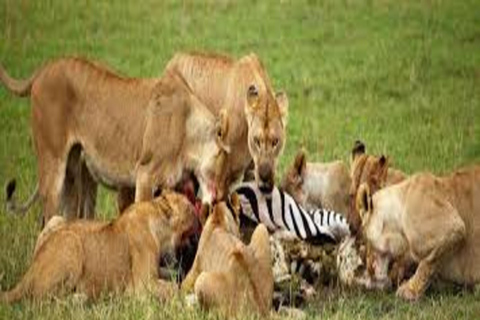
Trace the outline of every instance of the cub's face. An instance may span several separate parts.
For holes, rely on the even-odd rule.
[[[171,242],[174,249],[178,249],[185,245],[189,238],[200,231],[200,224],[195,213],[195,209],[192,203],[183,195],[172,191],[164,190],[160,196],[160,197],[155,200],[161,202],[167,216],[169,220],[169,224],[172,231],[171,234]],[[164,201],[161,201],[163,197]]]
[[[288,101],[285,93],[281,93],[274,96],[270,90],[264,90],[260,92],[256,84],[252,84],[248,89],[247,95],[246,116],[248,127],[248,148],[255,165],[255,180],[262,192],[268,193],[273,190],[275,179],[275,172],[278,158],[282,151],[285,144],[286,121],[288,106]]]

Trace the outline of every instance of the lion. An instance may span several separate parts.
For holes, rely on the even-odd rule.
[[[391,159],[383,155],[378,156],[367,154],[365,144],[358,140],[355,142],[351,152],[351,166],[350,171],[351,183],[349,188],[350,208],[348,212],[348,220],[356,238],[354,242],[347,243],[343,246],[344,250],[339,252],[340,255],[344,255],[344,264],[350,259],[355,262],[354,253],[358,252],[362,261],[361,267],[365,272],[355,280],[360,284],[369,288],[382,288],[386,285],[375,282],[373,278],[373,262],[374,258],[369,244],[364,241],[361,229],[361,220],[358,212],[356,208],[355,201],[359,186],[363,183],[368,184],[370,189],[373,193],[382,188],[388,186],[401,182],[407,177],[402,171],[390,167]],[[388,279],[391,284],[398,284],[404,280],[411,268],[410,262],[398,260],[394,263],[390,269]],[[352,266],[357,264],[351,263]]]
[[[358,232],[361,224],[359,215],[356,210],[355,201],[359,186],[364,183],[368,184],[371,191],[373,193],[382,188],[388,186],[401,182],[407,177],[402,171],[389,167],[391,160],[384,155],[377,156],[366,154],[366,148],[364,143],[358,140],[354,144],[351,154],[351,163],[350,172],[351,182],[349,190],[350,207],[348,220],[353,230]]]
[[[362,184],[357,195],[356,204],[361,217],[363,234],[374,251],[374,264],[375,278],[380,281],[387,280],[388,267],[391,261],[401,259],[414,261],[418,266],[413,276],[401,285],[397,290],[397,296],[409,300],[416,300],[420,298],[429,285],[433,276],[438,275],[441,279],[468,286],[476,284],[480,281],[480,165],[474,165],[456,171],[443,177],[437,177],[430,173],[418,173],[400,183],[384,188],[373,194],[367,184]]]
[[[269,237],[268,231],[264,225],[259,225],[255,230],[248,246],[244,245],[240,239],[239,222],[240,206],[238,197],[233,193],[230,202],[220,202],[214,206],[202,231],[196,256],[193,265],[182,284],[182,291],[187,292],[194,290],[197,299],[203,308],[208,309],[216,307],[226,316],[234,316],[244,308],[250,311],[257,312],[262,315],[268,315],[271,308],[273,293],[273,274],[271,264],[271,257]]]
[[[51,219],[46,225],[45,231],[40,234],[30,266],[20,282],[11,290],[0,294],[0,302],[11,303],[27,297],[39,300],[51,296],[60,296],[74,292],[85,295],[91,299],[96,299],[103,292],[125,292],[136,295],[152,292],[163,298],[174,291],[174,286],[158,279],[158,262],[161,254],[179,248],[195,229],[197,224],[193,207],[185,196],[166,190],[160,196],[151,201],[135,203],[122,215],[111,222],[80,220],[69,222],[62,221],[63,218]]]
[[[307,162],[305,151],[300,150],[295,157],[294,161],[287,169],[281,183],[282,189],[288,193],[300,204],[306,208],[327,208],[343,214],[347,214],[350,208],[348,191],[351,184],[350,174],[346,164],[342,161],[335,161],[327,163],[317,163]]]
[[[259,187],[267,193],[271,192],[274,186],[276,165],[286,142],[286,130],[288,110],[288,99],[286,94],[282,92],[275,94],[266,71],[256,54],[250,54],[236,60],[229,57],[215,54],[189,53],[177,53],[167,65],[166,70],[176,70],[184,77],[196,95],[216,114],[226,106],[229,129],[226,135],[226,142],[235,152],[227,155],[226,163],[229,169],[224,171],[223,180],[227,184],[220,190],[228,190],[227,186],[240,182],[252,160],[254,164],[254,176]],[[220,199],[228,194],[219,194]]]
[[[151,199],[155,188],[173,188],[180,180],[184,171],[192,171],[197,177],[206,202],[210,202],[226,184],[217,179],[226,175],[221,171],[229,165],[224,161],[230,149],[226,142],[228,124],[225,111],[218,111],[215,116],[195,95],[179,73],[172,71],[166,72],[162,78],[143,79],[122,77],[97,63],[78,58],[64,58],[50,62],[35,72],[29,79],[21,81],[13,79],[0,67],[0,79],[9,90],[19,96],[30,96],[32,107],[32,125],[33,137],[38,164],[38,190],[43,202],[44,223],[58,213],[90,217],[94,215],[97,181],[117,190],[135,189],[135,202]]]

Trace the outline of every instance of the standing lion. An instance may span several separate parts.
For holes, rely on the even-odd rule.
[[[230,146],[233,152],[226,156],[227,170],[223,171],[224,176],[219,180],[227,184],[218,190],[227,190],[232,183],[240,182],[249,166],[253,160],[255,179],[259,187],[269,194],[274,187],[276,165],[286,142],[286,130],[288,110],[288,98],[284,92],[275,93],[267,73],[259,58],[253,53],[236,60],[226,56],[214,54],[190,53],[178,53],[171,59],[166,68],[167,71],[175,70],[181,74],[197,96],[214,114],[218,114],[222,110],[226,111],[228,130],[225,138],[226,144]],[[217,195],[220,199],[226,197],[226,193]]]
[[[142,79],[123,77],[96,63],[77,58],[65,58],[50,62],[35,72],[29,79],[21,81],[13,79],[0,66],[0,80],[12,92],[20,96],[30,96],[32,108],[32,128],[34,144],[38,163],[39,193],[43,202],[44,222],[48,221],[53,215],[64,213],[93,217],[98,181],[110,187],[121,191],[135,189],[135,201],[150,200],[156,188],[173,188],[181,179],[185,171],[194,172],[207,202],[223,191],[222,187],[228,187],[228,183],[220,180],[226,177],[223,171],[227,169],[226,154],[231,150],[225,143],[227,126],[225,115],[220,112],[215,116],[195,95],[179,73],[167,72],[162,78]]]

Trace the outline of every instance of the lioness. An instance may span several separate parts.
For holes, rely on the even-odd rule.
[[[239,238],[239,218],[240,206],[238,198],[233,193],[231,203],[222,202],[214,206],[202,232],[197,253],[192,267],[182,285],[182,290],[187,292],[193,289],[198,300],[203,308],[217,307],[226,316],[235,316],[244,307],[251,311],[266,315],[270,312],[273,293],[273,274],[271,264],[271,255],[268,230],[261,224],[255,230],[248,246],[244,245]]]
[[[349,191],[350,202],[349,219],[348,219],[351,226],[357,232],[361,224],[359,215],[356,210],[355,201],[359,186],[363,183],[367,183],[369,186],[372,193],[374,193],[381,188],[398,183],[404,180],[406,176],[402,171],[388,167],[390,161],[385,155],[377,156],[366,154],[365,145],[363,142],[357,140],[354,144],[351,155],[351,164],[350,171],[351,183]]]
[[[227,190],[230,185],[241,180],[245,171],[253,159],[255,170],[255,178],[260,188],[269,193],[273,188],[274,184],[276,164],[285,144],[288,107],[288,100],[285,93],[274,93],[266,71],[256,54],[250,54],[237,60],[224,56],[212,54],[190,53],[177,53],[167,65],[166,70],[176,70],[181,73],[197,96],[216,114],[223,108],[227,108],[229,130],[226,136],[226,143],[235,151],[227,155],[228,170],[224,171],[224,176],[220,180],[226,184],[218,190]],[[227,195],[220,193],[219,198]]]
[[[140,202],[133,205],[122,215],[112,222],[87,221],[83,220],[69,223],[62,222],[58,219],[51,219],[53,226],[46,225],[47,233],[42,233],[37,244],[31,265],[21,281],[10,291],[0,294],[0,301],[10,303],[25,297],[40,299],[52,295],[60,295],[73,292],[86,294],[90,298],[97,298],[102,291],[119,292],[126,291],[135,295],[151,290],[161,296],[173,289],[168,284],[158,281],[158,262],[161,253],[177,248],[195,228],[194,208],[184,196],[165,190],[160,196],[149,202]]]
[[[281,187],[295,199],[298,203],[307,208],[327,208],[343,214],[348,214],[350,208],[348,192],[351,184],[351,181],[348,169],[343,161],[335,161],[327,163],[317,163],[307,162],[305,151],[301,150],[296,154],[293,164],[287,170],[282,180]]]
[[[206,201],[210,201],[219,188],[223,188],[225,183],[217,183],[219,177],[224,176],[221,168],[226,168],[224,158],[229,149],[225,143],[227,126],[225,112],[217,112],[217,119],[196,97],[181,76],[172,70],[159,79],[147,79],[125,78],[96,63],[77,58],[67,58],[54,61],[37,70],[28,80],[20,81],[10,78],[4,69],[0,67],[0,79],[9,90],[20,96],[31,95],[33,137],[38,163],[39,192],[43,201],[44,220],[62,212],[84,216],[93,216],[98,180],[115,189],[135,188],[135,201],[150,200],[155,187],[172,188],[181,178],[184,171],[193,171],[198,179]]]
[[[480,165],[462,169],[443,177],[437,177],[429,173],[416,174],[402,182],[380,190],[373,194],[367,184],[362,184],[357,196],[357,207],[361,217],[363,233],[375,252],[375,275],[378,280],[386,279],[390,261],[401,258],[412,259],[419,264],[415,274],[398,288],[397,295],[408,300],[416,300],[423,294],[433,275],[438,274],[443,279],[466,285],[471,285],[480,282]]]

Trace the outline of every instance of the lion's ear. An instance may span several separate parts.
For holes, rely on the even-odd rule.
[[[379,163],[381,167],[383,167],[388,164],[388,158],[386,156],[382,155],[381,155],[379,159]]]
[[[216,120],[215,131],[215,138],[218,145],[221,148],[228,153],[230,153],[230,148],[226,143],[226,137],[228,133],[229,127],[229,123],[227,111],[226,109],[221,109],[218,115]]]
[[[283,125],[286,126],[287,124],[288,118],[288,114],[289,102],[287,94],[283,91],[281,91],[276,93],[275,97],[281,116]]]
[[[382,180],[386,180],[388,171],[389,163],[389,158],[383,155],[381,155],[378,161],[379,167],[380,177]]]
[[[207,203],[202,203],[202,205],[199,214],[199,219],[202,226],[203,228],[205,225],[207,220],[210,215],[211,210],[211,206]]]
[[[357,210],[359,213],[363,224],[372,212],[373,206],[371,194],[368,184],[364,183],[359,187],[356,199],[356,201]]]
[[[359,156],[365,154],[365,145],[362,141],[358,140],[356,140],[352,149],[352,153],[351,158],[352,156],[352,161],[356,159]]]
[[[385,169],[388,168],[390,161],[391,160],[387,157],[383,155],[381,155],[379,159],[379,163],[380,167]]]
[[[248,87],[247,92],[247,100],[248,106],[249,108],[254,110],[258,106],[259,96],[259,92],[258,88],[256,84],[252,84]]]
[[[233,212],[236,217],[239,218],[241,209],[241,206],[240,199],[237,193],[235,192],[233,192],[230,196],[230,203],[232,208],[234,212]]]
[[[252,118],[253,118],[259,107],[259,90],[256,84],[252,84],[247,88],[246,99],[247,103],[244,109],[245,117],[246,115],[247,122],[250,122]]]
[[[295,170],[299,177],[303,179],[305,175],[306,167],[306,154],[305,150],[301,149],[297,154],[294,161],[294,166]]]

